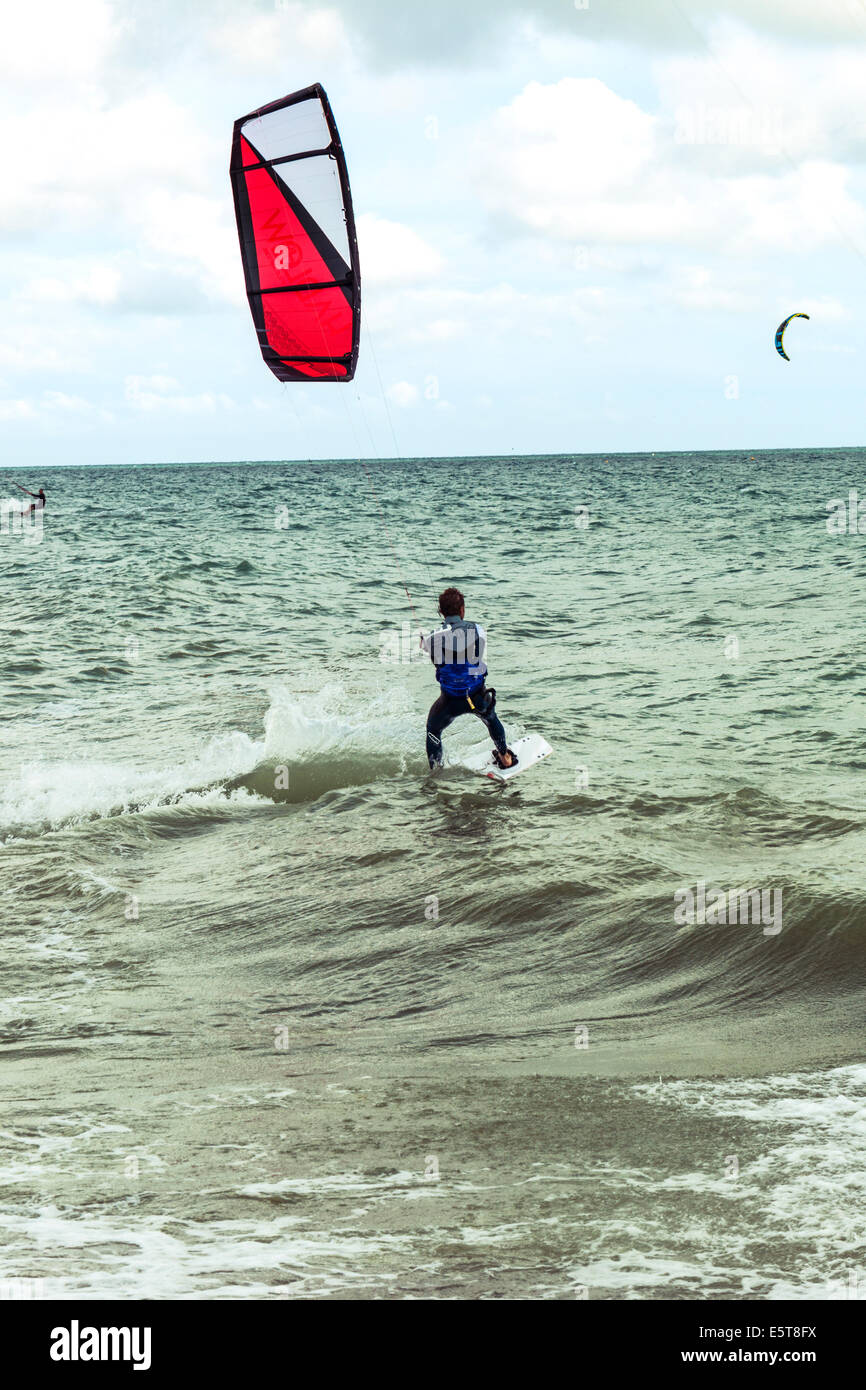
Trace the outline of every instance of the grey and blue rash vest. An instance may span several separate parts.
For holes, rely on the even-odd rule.
[[[484,661],[486,645],[486,632],[481,625],[450,615],[443,622],[443,626],[424,638],[422,645],[430,655],[436,669],[436,676],[443,692],[450,696],[463,696],[471,693],[484,681],[488,669]]]

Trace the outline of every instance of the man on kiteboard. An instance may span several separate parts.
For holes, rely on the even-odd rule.
[[[17,484],[12,484],[27,495],[36,499],[35,503],[22,509],[22,515],[26,516],[37,511],[44,509],[46,504],[46,496],[43,488],[39,489],[38,493],[33,493]]]
[[[504,727],[495,712],[496,690],[486,688],[487,667],[483,659],[486,646],[486,632],[479,624],[465,621],[465,597],[453,586],[439,595],[439,611],[443,619],[442,627],[422,638],[421,646],[431,657],[442,692],[429,711],[426,729],[426,750],[431,770],[442,764],[441,733],[461,714],[472,713],[484,723],[495,745],[494,759],[501,768],[508,768],[518,763],[515,754],[508,748]]]

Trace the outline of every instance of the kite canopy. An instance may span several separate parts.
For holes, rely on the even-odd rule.
[[[784,349],[783,340],[785,331],[788,325],[794,318],[801,317],[805,319],[809,319],[809,314],[798,312],[790,315],[782,322],[776,331],[775,338],[775,345],[777,350],[786,361],[791,361]]]
[[[339,135],[325,91],[316,83],[235,121],[230,170],[247,294],[264,360],[280,381],[351,380],[356,368],[360,330],[360,275],[356,236],[347,169]]]

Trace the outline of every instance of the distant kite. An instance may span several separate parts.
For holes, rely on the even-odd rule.
[[[775,343],[776,349],[779,353],[786,361],[791,361],[784,349],[783,342],[784,333],[791,320],[798,317],[809,319],[809,314],[798,312],[790,315],[782,322],[776,331],[775,338]]]

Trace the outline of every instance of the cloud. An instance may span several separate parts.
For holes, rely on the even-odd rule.
[[[856,44],[866,43],[866,24],[860,4],[821,4],[813,0],[685,0],[681,3],[652,4],[647,0],[590,0],[584,8],[569,0],[448,0],[437,0],[437,4],[409,6],[402,0],[335,0],[334,8],[343,14],[347,29],[361,39],[366,63],[390,68],[406,64],[421,68],[444,65],[485,67],[501,63],[503,50],[534,32],[596,44],[622,42],[661,52],[703,52],[721,10],[763,35],[771,35],[809,45]]]
[[[653,161],[656,119],[642,111],[633,100],[621,98],[597,78],[565,78],[554,84],[531,83],[483,126],[476,150],[476,174],[479,190],[492,210],[503,213],[514,225],[568,239],[598,235],[599,208],[610,225],[617,203],[628,216],[637,177],[645,177]],[[633,238],[646,239],[644,231],[634,228]]]
[[[762,37],[728,20],[717,25],[710,52],[658,60],[654,67],[663,117],[672,123],[680,154],[717,171],[778,166],[780,159],[790,164],[805,159],[833,160],[862,159],[866,156],[866,118],[862,113],[864,58],[856,48],[800,49]],[[862,34],[866,37],[866,13],[863,9]]]
[[[478,190],[504,229],[567,242],[698,247],[742,259],[766,251],[804,251],[824,243],[860,237],[864,226],[863,210],[850,190],[851,174],[844,166],[826,161],[776,164],[774,173],[739,173],[684,166],[658,119],[596,79],[565,78],[550,85],[533,82],[483,125],[475,153]]]
[[[0,217],[0,229],[12,235],[28,234],[30,248],[45,247],[43,269],[30,286],[30,296],[60,303],[79,302],[153,310],[146,300],[155,293],[163,313],[180,312],[211,302],[241,303],[243,290],[230,196],[216,192],[217,178],[224,184],[225,144],[199,128],[194,115],[166,93],[149,93],[107,109],[96,100],[71,112],[47,106],[0,117],[0,138],[6,151],[7,181]],[[82,234],[95,235],[104,249],[100,262],[77,266],[69,253]],[[176,280],[172,292],[158,284],[160,277]]]
[[[233,66],[264,73],[277,69],[285,71],[287,57],[297,64],[327,61],[329,66],[352,57],[353,49],[344,20],[336,9],[329,6],[314,8],[297,0],[272,0],[271,13],[265,15],[260,12],[232,17],[208,33],[208,43],[214,51],[231,60]]]
[[[402,408],[407,408],[416,404],[419,399],[419,392],[418,387],[406,381],[398,381],[390,386],[385,393],[388,400]]]
[[[36,303],[59,304],[87,304],[105,306],[116,301],[121,283],[121,276],[117,270],[101,265],[87,268],[73,261],[68,264],[68,276],[63,278],[56,275],[38,275],[26,283],[15,293],[15,297]]]
[[[56,104],[49,98],[25,108],[13,107],[0,120],[0,136],[5,154],[5,187],[0,219],[0,228],[71,238],[77,226],[97,226],[104,232],[136,210],[142,198],[156,191],[165,194],[207,190],[212,155],[217,149],[198,127],[190,109],[165,93],[154,92],[107,107],[93,90],[87,101],[72,107]]]
[[[71,352],[63,352],[56,339],[50,342],[41,326],[33,323],[18,323],[7,318],[0,326],[0,365],[19,371],[41,371],[80,370],[85,357],[80,348],[77,356]]]
[[[550,339],[561,331],[586,333],[608,314],[617,297],[613,292],[596,286],[548,292],[520,290],[506,282],[480,290],[462,290],[445,287],[412,290],[383,298],[376,305],[376,335],[386,335],[392,345],[403,343],[431,348],[444,341],[448,343],[469,342],[480,353],[484,344],[513,344],[514,359],[519,360],[524,354],[526,341]]]
[[[761,301],[761,287],[752,277],[747,288],[737,283],[732,284],[729,275],[722,277],[719,272],[703,265],[685,265],[674,268],[663,291],[673,303],[685,309],[702,313],[722,312],[731,313],[746,313],[754,310]]]
[[[125,401],[135,410],[145,412],[166,411],[184,414],[197,413],[212,413],[220,409],[231,409],[234,403],[229,397],[221,393],[202,393],[192,396],[180,395],[180,384],[173,378],[160,375],[146,376],[130,375],[125,378],[124,387]]]
[[[36,398],[0,401],[0,417],[7,420],[22,419],[34,420],[56,416],[87,418],[96,417],[105,422],[111,421],[113,417],[110,413],[83,397],[70,395],[64,392],[52,390],[45,390]]]
[[[136,223],[142,242],[152,251],[161,253],[174,272],[192,275],[206,298],[239,304],[244,300],[244,286],[238,251],[237,235],[226,198],[221,199],[192,192],[176,194],[164,189],[154,189],[141,199],[136,209],[130,211],[131,220]]]
[[[121,28],[115,9],[107,0],[77,0],[71,5],[68,0],[39,0],[39,4],[4,6],[3,41],[0,47],[0,78],[7,83],[67,83],[93,78],[99,73],[119,36]]]
[[[820,321],[835,322],[851,318],[851,309],[832,297],[826,296],[819,299],[804,298],[798,307],[801,311]]]
[[[433,278],[441,272],[444,263],[440,253],[411,228],[403,224],[385,219],[370,213],[364,213],[358,218],[357,227],[360,260],[363,283],[376,286],[411,285]]]
[[[45,409],[77,415],[89,415],[99,410],[94,403],[80,396],[73,396],[61,391],[50,390],[43,393],[42,402]]]
[[[23,399],[0,399],[0,419],[8,421],[18,419],[33,418],[36,413],[31,402]]]
[[[843,166],[814,160],[777,178],[767,175],[720,181],[706,190],[710,208],[718,218],[723,231],[718,241],[724,251],[744,258],[763,253],[778,255],[784,252],[800,254],[823,245],[838,244],[841,238],[852,243],[862,236],[864,229],[864,209],[850,191],[851,172]]]

